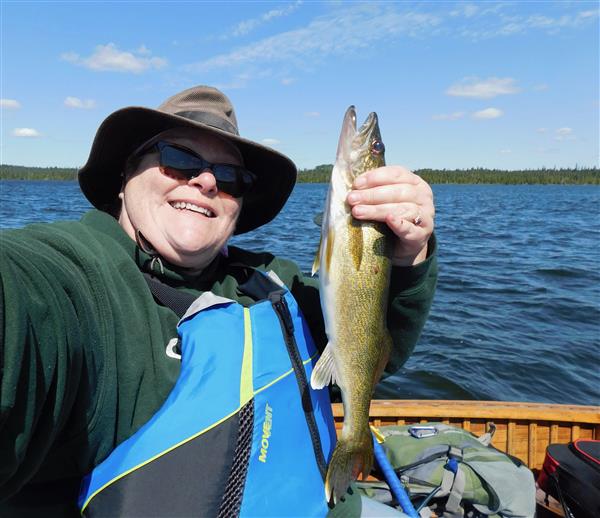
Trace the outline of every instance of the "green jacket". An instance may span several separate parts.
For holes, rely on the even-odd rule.
[[[32,225],[23,229],[0,232],[0,328],[3,332],[0,350],[0,495],[0,515],[39,514],[53,505],[53,515],[74,513],[80,478],[105,458],[118,444],[129,437],[159,409],[179,375],[179,360],[166,354],[166,345],[175,337],[178,318],[170,309],[156,304],[140,271],[150,269],[150,261],[109,214],[92,210],[79,221]],[[201,275],[191,276],[165,265],[164,275],[153,272],[169,285],[196,294],[208,290],[248,305],[252,302],[240,293],[231,263],[242,263],[264,270],[273,270],[291,290],[302,309],[318,347],[324,348],[326,341],[316,279],[304,276],[295,263],[264,253],[253,253],[231,246],[227,258],[221,255]],[[395,372],[412,352],[430,309],[437,275],[433,239],[429,259],[415,267],[393,268],[387,321],[395,346],[387,372]]]

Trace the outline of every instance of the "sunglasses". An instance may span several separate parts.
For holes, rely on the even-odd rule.
[[[177,180],[189,181],[208,169],[214,176],[219,190],[237,198],[242,196],[252,188],[256,180],[256,176],[244,167],[230,164],[214,164],[206,160],[200,155],[184,147],[163,141],[159,141],[151,147],[159,150],[159,168],[162,173]]]

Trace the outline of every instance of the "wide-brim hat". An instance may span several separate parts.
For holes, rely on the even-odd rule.
[[[272,149],[240,136],[234,109],[229,99],[215,87],[197,86],[172,96],[156,109],[135,106],[123,108],[112,113],[102,122],[95,136],[87,163],[79,170],[78,177],[81,190],[94,207],[109,212],[115,205],[122,186],[122,175],[126,161],[132,152],[155,135],[172,128],[196,128],[211,132],[232,142],[240,151],[246,168],[256,175],[257,179],[252,189],[244,195],[242,209],[235,229],[235,234],[245,233],[271,221],[283,207],[295,184],[297,171],[293,162],[286,156]]]

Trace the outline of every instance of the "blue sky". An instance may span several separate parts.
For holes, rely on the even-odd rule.
[[[110,112],[128,105],[157,106],[170,95],[199,83],[220,87],[234,102],[242,135],[271,146],[291,157],[301,169],[333,162],[342,118],[348,105],[355,104],[361,121],[371,111],[377,111],[389,162],[419,168],[463,168],[480,166],[506,169],[548,167],[599,166],[599,2],[298,2],[1,2],[1,162],[6,164],[77,167],[85,163],[97,126]]]

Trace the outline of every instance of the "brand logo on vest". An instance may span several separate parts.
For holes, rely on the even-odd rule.
[[[166,354],[168,357],[181,360],[181,348],[179,338],[172,338],[168,343],[166,347]]]
[[[271,435],[272,421],[272,407],[267,403],[265,407],[265,419],[263,425],[263,432],[261,442],[261,448],[260,452],[259,461],[266,463],[267,459],[267,452],[269,445],[269,439]]]

